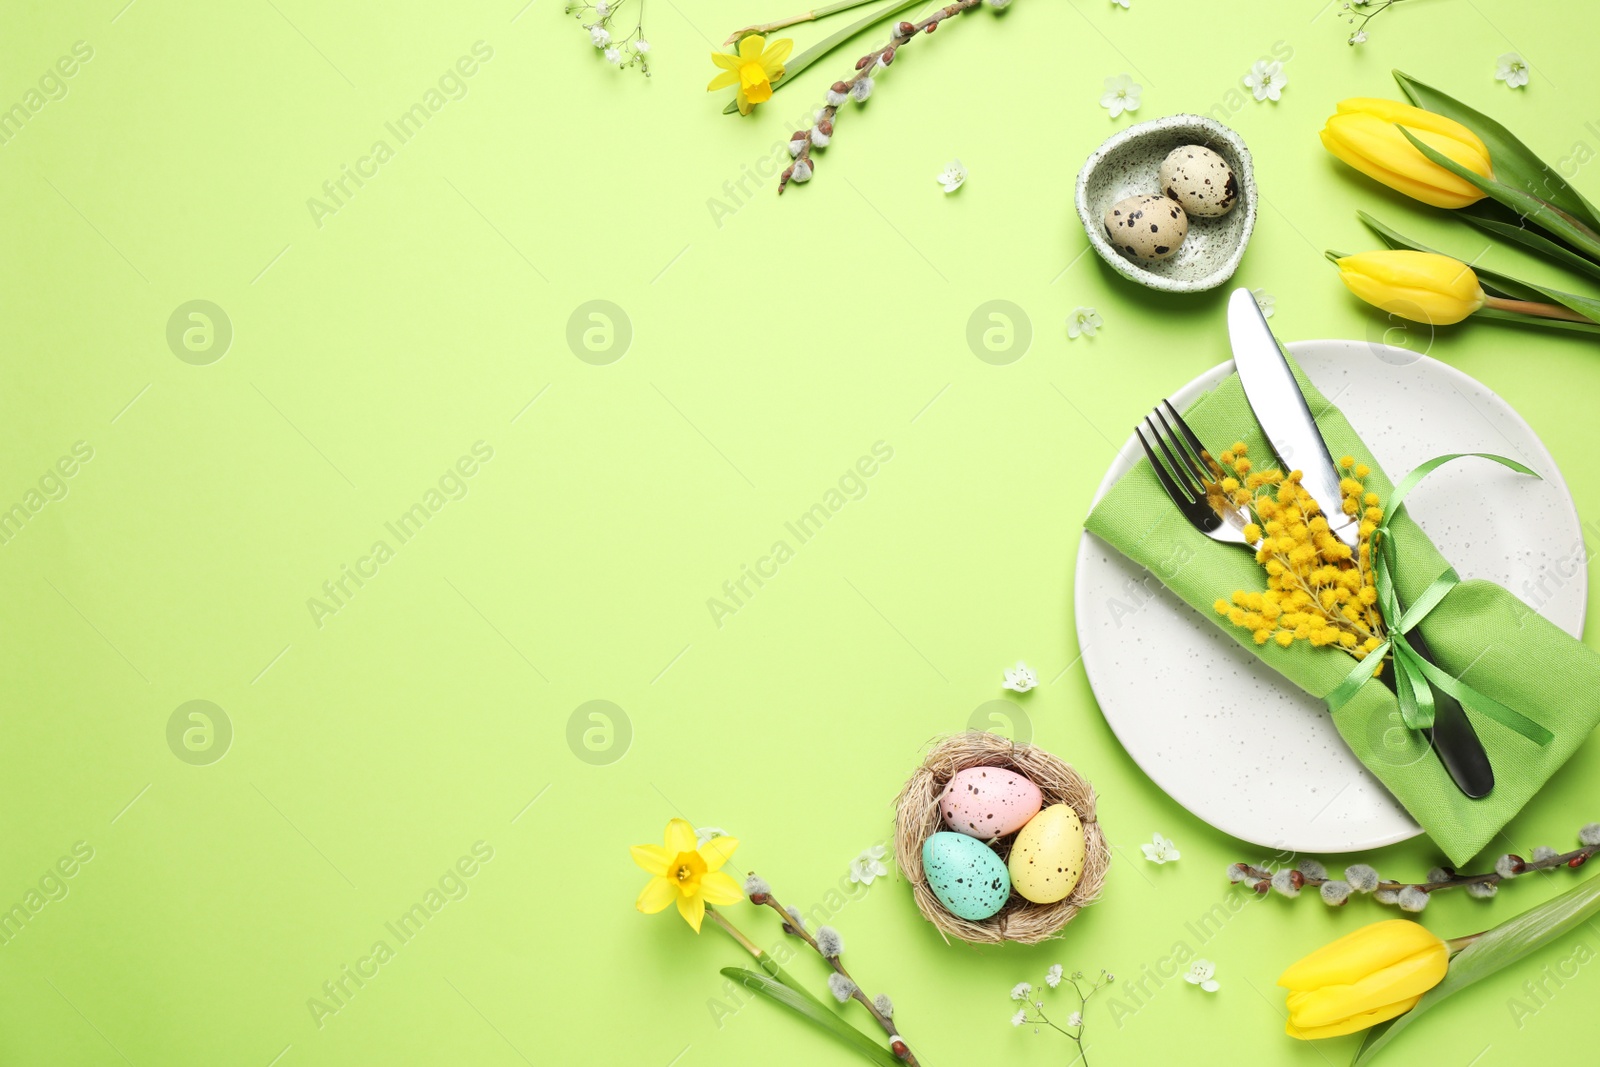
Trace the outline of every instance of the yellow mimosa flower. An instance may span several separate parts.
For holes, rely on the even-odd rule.
[[[1443,941],[1418,923],[1406,920],[1389,920],[1368,925],[1334,941],[1290,966],[1277,982],[1291,991],[1287,997],[1289,1036],[1305,1040],[1337,1036],[1364,1029],[1409,1011],[1423,995],[1445,978],[1450,950]]]
[[[1493,177],[1489,152],[1480,138],[1464,125],[1439,114],[1394,101],[1371,98],[1354,98],[1341,101],[1320,134],[1323,145],[1339,159],[1387,186],[1432,206],[1456,209],[1476,202],[1486,195],[1474,185],[1429,160],[1407,140],[1398,127],[1405,127],[1421,142],[1463,167],[1483,177]]]
[[[738,847],[738,839],[727,836],[716,837],[697,847],[696,833],[684,819],[672,819],[666,826],[663,846],[649,844],[632,846],[631,853],[636,864],[653,876],[636,899],[636,909],[647,914],[658,913],[676,901],[679,912],[695,931],[699,932],[707,904],[734,904],[745,898],[736,880],[720,869]]]
[[[773,86],[784,74],[784,62],[792,51],[792,39],[780,39],[767,46],[764,36],[753,34],[739,40],[737,54],[713,52],[712,59],[724,71],[708,83],[707,90],[713,91],[733,85],[738,85],[736,100],[741,114],[748,115],[755,104],[763,103],[772,97]]]
[[[1385,250],[1347,256],[1336,260],[1341,279],[1354,294],[1369,303],[1404,318],[1437,325],[1458,323],[1484,306],[1487,299],[1472,269],[1464,263],[1444,255],[1406,250]]]

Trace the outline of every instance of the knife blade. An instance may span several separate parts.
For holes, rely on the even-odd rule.
[[[1285,470],[1298,469],[1302,474],[1302,487],[1314,497],[1335,536],[1356,551],[1360,543],[1359,518],[1345,515],[1342,509],[1341,476],[1289,364],[1250,290],[1241,287],[1231,294],[1228,307],[1228,323],[1235,366],[1249,404]],[[1485,751],[1463,709],[1453,697],[1435,688],[1435,725],[1425,734],[1449,775],[1465,795],[1478,800],[1493,789],[1494,776]],[[1417,628],[1405,634],[1409,645],[1430,662],[1437,662]]]

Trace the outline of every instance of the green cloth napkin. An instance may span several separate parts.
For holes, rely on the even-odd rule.
[[[1337,729],[1356,756],[1384,783],[1455,865],[1463,864],[1485,847],[1571,755],[1600,720],[1600,656],[1494,583],[1469,579],[1456,586],[1419,625],[1440,667],[1492,698],[1550,729],[1555,739],[1541,747],[1483,715],[1468,712],[1491,761],[1497,782],[1489,797],[1476,801],[1463,796],[1420,736],[1402,725],[1390,666],[1333,715]],[[1167,498],[1147,461],[1142,459],[1107,492],[1085,521],[1086,529],[1150,571],[1193,608],[1306,692],[1323,699],[1350,673],[1355,661],[1341,652],[1300,642],[1289,648],[1255,645],[1250,632],[1233,626],[1211,606],[1236,591],[1265,589],[1265,573],[1245,549],[1212,541],[1186,522]],[[1215,452],[1245,440],[1258,467],[1270,465],[1272,454],[1234,374],[1183,412],[1195,433]],[[1450,566],[1403,508],[1392,521],[1397,559],[1396,586],[1407,606]],[[1296,369],[1296,374],[1333,456],[1351,455],[1373,468],[1367,486],[1388,501],[1394,485],[1346,420]],[[1501,468],[1467,458],[1459,463],[1482,463],[1486,476],[1502,476]],[[1167,578],[1174,558],[1189,561]],[[1440,442],[1440,453],[1454,450]]]

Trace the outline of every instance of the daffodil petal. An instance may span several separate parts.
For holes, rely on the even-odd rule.
[[[637,910],[646,914],[655,914],[667,908],[679,895],[675,884],[665,877],[657,876],[651,878],[635,901]]]
[[[713,872],[718,871],[733,854],[739,845],[739,839],[726,835],[708,840],[698,851],[706,864],[707,870]]]
[[[760,35],[750,35],[743,38],[739,43],[739,57],[745,62],[758,62],[765,48],[765,38]]]
[[[736,96],[736,101],[741,115],[749,115],[754,105],[747,96],[743,87],[741,87]]]
[[[703,875],[700,882],[702,895],[707,903],[725,905],[739,903],[744,900],[744,895],[738,883],[727,873],[720,871],[711,871]]]
[[[764,79],[758,82],[745,86],[744,95],[753,104],[763,103],[770,99],[773,93],[772,84]]]
[[[761,64],[771,78],[775,80],[783,74],[784,64],[792,51],[793,45],[792,39],[782,39],[774,42],[761,56]]]
[[[635,863],[650,874],[664,876],[674,856],[661,846],[647,844],[631,846],[631,853]]]
[[[694,852],[697,848],[697,839],[693,828],[687,821],[680,818],[673,818],[666,826],[664,837],[665,850],[674,855],[685,852]]]
[[[697,933],[700,931],[705,909],[705,900],[699,895],[691,897],[679,897],[677,901],[678,909],[682,916]]]
[[[714,77],[707,85],[707,91],[713,91],[733,85],[739,82],[740,76],[737,70],[730,69]]]
[[[712,52],[712,59],[718,66],[728,70],[735,70],[745,61],[741,56],[732,53]]]

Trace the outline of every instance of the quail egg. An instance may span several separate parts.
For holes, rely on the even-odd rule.
[[[1238,183],[1230,165],[1218,152],[1200,145],[1179,146],[1167,155],[1159,170],[1160,186],[1166,196],[1179,203],[1187,214],[1199,217],[1220,217],[1233,209],[1238,197]]]
[[[1188,219],[1183,208],[1174,200],[1158,193],[1129,197],[1116,203],[1106,212],[1103,221],[1107,236],[1112,245],[1127,255],[1145,261],[1163,260],[1175,254],[1188,233]]]

